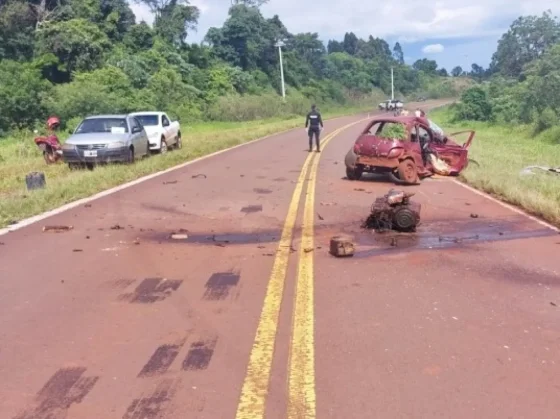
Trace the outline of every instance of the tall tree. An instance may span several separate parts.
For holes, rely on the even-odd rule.
[[[462,75],[463,74],[463,70],[461,66],[457,66],[453,68],[451,73],[453,77],[458,77]]]
[[[343,42],[343,48],[346,53],[350,55],[356,55],[358,48],[358,39],[356,35],[352,32],[345,34]]]
[[[344,47],[342,43],[338,41],[334,40],[329,40],[327,46],[328,55],[329,54],[339,52],[344,52]]]
[[[195,29],[198,22],[199,14],[199,9],[195,6],[190,6],[187,1],[181,2],[178,0],[170,0],[156,16],[154,23],[154,28],[157,34],[172,44],[179,46],[184,45],[189,31]]]
[[[505,76],[518,77],[522,72],[525,65],[530,62],[538,58],[548,49],[553,45],[560,41],[560,23],[549,10],[539,17],[535,16],[520,17],[513,22],[509,29],[501,38],[498,43],[498,47],[492,58],[491,68],[493,72],[499,72]]]
[[[417,70],[422,71],[427,74],[435,74],[437,70],[437,62],[434,60],[429,60],[425,58],[417,60],[413,65],[413,68]]]
[[[404,64],[404,54],[401,46],[399,42],[396,42],[393,49],[393,57],[398,63],[403,64]]]
[[[471,70],[470,75],[475,78],[479,80],[480,80],[484,77],[486,73],[483,67],[475,63],[474,62],[471,66]]]

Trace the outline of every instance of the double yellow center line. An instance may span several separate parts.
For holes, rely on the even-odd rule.
[[[288,396],[288,417],[312,419],[316,417],[315,388],[314,349],[313,252],[305,250],[314,248],[314,209],[315,183],[320,156],[311,152],[305,161],[298,179],[290,204],[272,269],[256,334],[251,353],[235,419],[264,419],[266,403],[280,310],[289,258],[293,232],[304,187],[307,177],[307,187],[303,219],[302,240],[300,246],[293,321],[293,332],[290,349]],[[349,127],[363,121],[363,119],[338,129],[323,139],[323,148],[338,134]]]

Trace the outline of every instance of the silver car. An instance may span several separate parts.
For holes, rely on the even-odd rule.
[[[149,143],[146,131],[136,118],[130,115],[99,115],[85,118],[78,126],[62,147],[64,161],[72,168],[85,165],[92,168],[94,164],[101,163],[120,162],[133,163],[137,157],[149,156]]]

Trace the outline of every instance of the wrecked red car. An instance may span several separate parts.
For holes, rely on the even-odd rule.
[[[447,135],[436,125],[426,117],[406,116],[381,116],[372,119],[366,126],[345,157],[346,173],[349,180],[358,180],[364,172],[388,174],[395,183],[413,184],[418,183],[419,179],[431,176],[435,173],[448,176],[456,176],[468,166],[468,151],[476,131],[469,130]],[[460,134],[469,134],[466,142],[460,146],[453,138]]]

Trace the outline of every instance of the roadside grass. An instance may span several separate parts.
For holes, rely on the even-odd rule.
[[[34,134],[30,131],[17,133],[15,138],[0,140],[0,228],[29,217],[58,207],[62,205],[94,194],[149,174],[157,172],[196,158],[284,130],[303,126],[304,117],[260,120],[240,123],[232,122],[204,123],[186,126],[182,123],[183,145],[182,150],[172,150],[164,155],[154,155],[130,165],[110,165],[97,167],[92,171],[86,170],[70,171],[65,163],[47,166],[33,141]],[[25,185],[25,176],[32,171],[39,171],[45,173],[47,188],[28,192]],[[346,108],[324,113],[324,119],[353,114],[373,109],[370,104],[369,108]]]
[[[528,212],[541,218],[560,227],[560,176],[535,169],[535,175],[521,175],[520,171],[525,167],[535,165],[554,167],[560,166],[560,127],[553,128],[535,136],[533,126],[509,126],[467,121],[459,123],[451,123],[451,110],[447,107],[430,112],[430,117],[447,132],[458,131],[464,129],[476,129],[476,135],[471,146],[469,157],[479,163],[480,167],[473,163],[461,174],[460,180],[478,189],[488,193],[506,202],[522,208]]]

